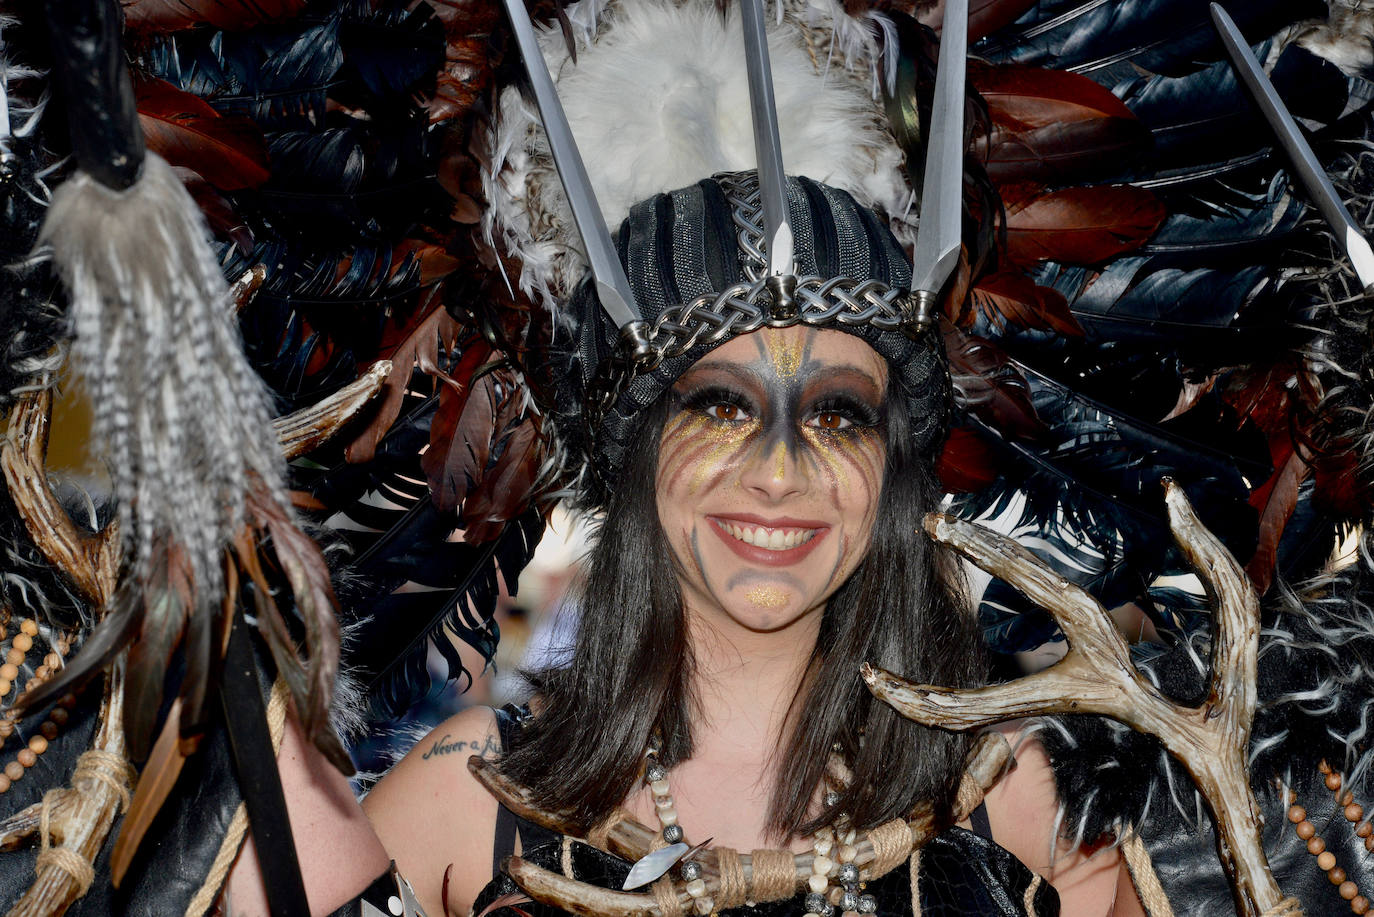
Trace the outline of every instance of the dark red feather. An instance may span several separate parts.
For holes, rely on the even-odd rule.
[[[1066,72],[1012,65],[995,66],[971,60],[968,79],[987,102],[992,128],[989,135],[976,137],[971,151],[985,161],[990,179],[999,184],[1029,180],[1047,182],[1066,176],[1082,177],[1084,171],[1119,167],[1122,159],[1149,146],[1150,133],[1115,95],[1089,78]]]
[[[270,177],[266,145],[261,131],[253,121],[245,117],[223,116],[203,100],[162,80],[141,78],[134,83],[140,122],[144,131],[148,149],[157,153],[173,165],[190,168],[219,190],[230,191],[258,187]]]
[[[945,491],[949,493],[965,493],[979,491],[991,484],[999,475],[993,451],[977,432],[967,427],[953,427],[945,442],[936,466],[938,477]]]
[[[307,4],[309,0],[121,0],[126,29],[134,33],[163,33],[179,31],[201,25],[233,31],[244,30],[263,23],[287,18],[298,14]]]
[[[1167,215],[1163,204],[1148,190],[1127,186],[1076,187],[1053,191],[1030,185],[1015,185],[1002,188],[1007,220],[1007,257],[1013,262],[1026,265],[1042,259],[1082,265],[1096,264],[1138,248],[1154,233]]]

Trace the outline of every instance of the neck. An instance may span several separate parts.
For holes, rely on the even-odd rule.
[[[740,626],[728,617],[698,613],[689,604],[686,620],[695,662],[692,688],[702,707],[696,720],[700,740],[713,734],[726,738],[736,745],[759,743],[762,750],[779,750],[787,734],[789,708],[801,688],[818,635],[821,616],[819,609],[776,631],[758,632]]]

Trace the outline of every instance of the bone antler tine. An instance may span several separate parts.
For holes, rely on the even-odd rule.
[[[1257,665],[1259,614],[1258,598],[1252,582],[1228,550],[1201,522],[1182,488],[1167,477],[1164,482],[1166,506],[1177,542],[1199,577],[1214,607],[1214,629],[1211,673],[1209,683],[1209,704],[1235,705],[1243,719],[1246,738],[1257,699],[1254,695]]]
[[[10,495],[31,538],[47,560],[64,573],[81,595],[97,608],[102,608],[113,594],[117,578],[119,541],[117,525],[112,522],[99,533],[88,534],[78,528],[52,493],[44,467],[52,402],[52,391],[44,389],[23,394],[12,408],[7,432],[0,442],[0,464]]]
[[[865,666],[862,672],[872,691],[902,714],[925,724],[963,730],[1021,716],[1075,712],[1105,714],[1157,739],[1185,766],[1213,811],[1226,871],[1232,877],[1238,913],[1250,917],[1267,913],[1285,901],[1269,869],[1259,829],[1259,808],[1248,779],[1246,756],[1255,706],[1255,682],[1258,639],[1258,600],[1242,569],[1195,515],[1182,489],[1166,480],[1165,497],[1174,536],[1212,596],[1216,608],[1210,697],[1199,707],[1182,707],[1164,696],[1131,664],[1128,648],[1101,605],[1006,537],[951,517],[933,514],[925,519],[928,533],[1012,585],[1048,611],[1061,624],[1070,644],[1067,656],[1049,669],[1009,683],[975,690],[955,690],[911,683],[895,675]]]
[[[1034,603],[1046,608],[1060,625],[1070,643],[1090,643],[1095,651],[1106,650],[1124,666],[1128,661],[1129,649],[1106,615],[1101,605],[1094,597],[1047,566],[1023,546],[1008,537],[947,514],[931,513],[924,518],[925,529],[931,537],[966,557],[979,567],[1002,579],[1023,593]]]
[[[273,424],[284,457],[289,460],[309,452],[329,439],[357,415],[381,390],[392,368],[392,361],[384,360],[376,363],[357,379],[317,403],[276,419]]]
[[[613,891],[563,876],[541,868],[519,857],[505,858],[503,869],[521,889],[535,901],[584,917],[660,917],[653,898],[649,895]]]

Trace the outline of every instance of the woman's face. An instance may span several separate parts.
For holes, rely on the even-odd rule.
[[[857,337],[838,331],[795,328],[761,330],[725,343],[694,365],[672,388],[672,405],[661,437],[656,489],[659,516],[674,554],[687,606],[697,613],[722,613],[753,632],[776,631],[820,609],[868,552],[887,449],[882,428],[887,387],[886,362]]]

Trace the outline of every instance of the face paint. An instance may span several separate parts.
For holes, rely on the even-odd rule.
[[[688,608],[698,613],[721,615],[753,631],[777,630],[819,610],[867,553],[887,451],[882,425],[887,385],[887,364],[859,338],[838,331],[793,328],[764,330],[727,342],[689,369],[672,389],[673,404],[661,438],[656,487],[660,519],[671,544]]]

